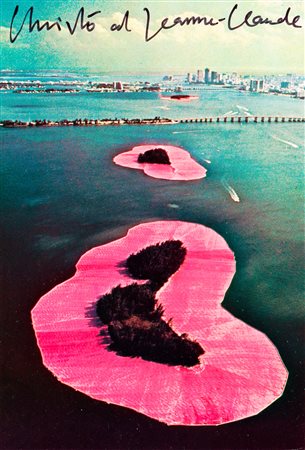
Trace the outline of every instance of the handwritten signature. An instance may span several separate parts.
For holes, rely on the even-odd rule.
[[[183,27],[199,25],[214,27],[218,25],[222,22],[227,22],[227,30],[234,31],[244,26],[252,28],[262,25],[269,25],[274,26],[283,24],[295,28],[303,28],[299,23],[300,15],[293,16],[291,12],[291,7],[288,7],[285,13],[274,19],[255,14],[252,10],[247,12],[242,18],[238,18],[238,12],[239,5],[236,3],[229,13],[227,18],[223,17],[218,19],[207,16],[196,16],[182,17],[178,16],[173,19],[166,17],[162,19],[157,29],[153,31],[151,26],[152,22],[150,10],[146,6],[143,10],[146,16],[145,25],[145,33],[144,38],[147,43],[155,38],[160,33],[178,26]],[[16,26],[17,17],[19,12],[19,6],[17,5],[13,13],[10,28],[10,42],[14,43],[26,26],[30,34],[34,31],[40,32],[44,30],[49,31],[53,29],[59,32],[65,27],[72,37],[77,30],[90,32],[94,31],[96,25],[94,21],[98,15],[102,13],[99,9],[89,14],[85,14],[85,8],[81,7],[73,23],[68,21],[64,21],[59,17],[54,21],[43,21],[38,19],[34,20],[34,6],[30,7],[17,27]],[[123,30],[128,32],[132,31],[129,24],[130,13],[127,9],[120,23],[113,23],[110,27],[110,31],[119,31]]]

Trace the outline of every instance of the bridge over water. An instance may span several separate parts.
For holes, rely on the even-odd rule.
[[[159,117],[142,119],[137,118],[129,119],[125,118],[105,119],[77,119],[73,120],[65,119],[56,121],[46,120],[37,120],[28,122],[5,120],[0,122],[0,127],[9,128],[42,127],[69,126],[106,126],[143,125],[161,125],[198,123],[213,124],[225,123],[230,124],[269,123],[282,123],[286,122],[291,123],[305,123],[305,117],[295,116],[232,116],[227,115],[227,116],[204,117],[194,118],[188,118],[172,119]]]
[[[188,118],[180,119],[176,122],[181,123],[260,123],[277,123],[282,122],[280,123],[287,122],[305,122],[305,117],[287,116],[217,116],[215,117]]]

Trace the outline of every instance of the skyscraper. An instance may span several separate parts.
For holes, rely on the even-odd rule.
[[[216,71],[212,71],[211,74],[211,83],[217,83],[217,75],[218,75]]]
[[[207,85],[210,81],[210,72],[209,68],[206,68],[205,71],[205,75],[204,80]]]
[[[259,80],[259,90],[262,91],[264,90],[264,80]]]
[[[202,83],[203,81],[203,71],[198,69],[197,72],[197,83]]]

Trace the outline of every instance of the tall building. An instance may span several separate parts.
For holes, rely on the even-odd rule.
[[[198,69],[197,72],[197,83],[202,83],[203,81],[203,71]]]
[[[259,80],[251,79],[250,82],[250,91],[253,92],[260,92],[264,90],[264,80]]]
[[[193,74],[191,73],[187,73],[187,82],[189,83],[193,82],[192,81]]]
[[[251,79],[250,82],[250,91],[253,92],[257,92],[258,90],[258,80]]]
[[[217,83],[217,79],[218,75],[216,71],[212,71],[211,74],[211,83],[215,83],[213,84]]]
[[[264,80],[259,80],[259,84],[258,89],[259,91],[263,91],[264,89]]]
[[[206,68],[205,71],[205,75],[204,80],[206,84],[210,83],[210,72],[209,68]]]

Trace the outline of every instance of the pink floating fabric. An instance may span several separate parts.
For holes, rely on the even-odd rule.
[[[190,102],[190,101],[199,99],[199,96],[181,96],[181,98],[178,94],[177,96],[161,96],[159,97],[163,100],[175,101],[182,102]]]
[[[235,272],[234,255],[222,237],[212,230],[202,225],[176,221],[158,221],[139,225],[130,229],[125,237],[92,249],[83,255],[76,266],[77,270],[75,275],[43,296],[32,311],[32,318],[38,344],[46,367],[62,382],[95,399],[130,408],[169,425],[217,425],[242,419],[257,414],[277,399],[283,392],[288,374],[276,348],[264,334],[245,324],[220,306]],[[180,239],[187,249],[186,259],[180,268],[160,290],[156,296],[165,307],[165,319],[173,318],[173,329],[179,333],[186,333],[201,344],[205,351],[200,365],[189,368],[178,366],[169,366],[136,358],[122,357],[108,350],[100,335],[100,326],[88,317],[88,311],[94,309],[97,298],[119,284],[123,286],[134,283],[117,265],[128,257],[145,247],[170,239]]]
[[[115,164],[125,167],[143,170],[145,174],[154,178],[166,179],[167,180],[181,180],[186,181],[200,179],[206,177],[206,169],[193,160],[187,151],[175,146],[155,144],[157,145],[142,145],[134,147],[129,151],[117,155],[113,160]],[[138,154],[157,147],[166,150],[171,163],[170,165],[165,164],[137,163]]]

